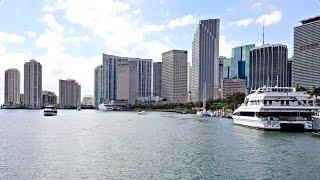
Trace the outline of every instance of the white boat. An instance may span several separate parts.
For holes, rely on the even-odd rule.
[[[204,83],[204,87],[203,102],[203,106],[198,112],[197,110],[197,114],[196,112],[197,116],[204,117],[209,117],[213,116],[213,112],[211,111],[207,111],[206,108],[206,83]]]
[[[115,109],[113,104],[110,103],[106,104],[108,103],[103,103],[99,105],[98,108],[100,111],[114,111]]]
[[[298,131],[312,130],[313,117],[318,111],[319,107],[315,105],[315,98],[307,93],[305,92],[297,92],[295,88],[281,87],[262,87],[246,97],[243,104],[233,112],[233,117],[234,124],[244,126],[261,129],[268,130],[280,130],[293,131],[300,130]]]
[[[57,114],[57,109],[54,107],[46,107],[44,110],[44,116],[56,116]]]
[[[139,115],[146,115],[147,114],[146,111],[140,111],[136,113]]]

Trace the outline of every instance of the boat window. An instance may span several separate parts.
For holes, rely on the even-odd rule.
[[[240,112],[240,116],[247,116],[254,117],[254,114],[256,113],[252,112]]]
[[[272,105],[272,101],[270,99],[269,104],[270,105]]]
[[[284,101],[281,101],[281,105],[284,105]]]
[[[264,105],[267,105],[267,100],[264,100]]]
[[[286,105],[289,105],[289,101],[286,101]]]

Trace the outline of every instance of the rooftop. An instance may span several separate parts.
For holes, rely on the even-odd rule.
[[[319,21],[320,21],[320,16],[314,16],[316,17],[312,17],[301,21],[302,25],[314,22]]]

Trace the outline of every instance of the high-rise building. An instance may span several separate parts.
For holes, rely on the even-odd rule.
[[[264,86],[269,86],[274,87],[272,86],[287,87],[288,85],[287,76],[288,67],[287,69],[288,63],[288,55],[287,46],[283,45],[276,44],[274,45],[265,45],[251,49],[250,52],[249,76],[249,88],[253,89],[257,89]]]
[[[133,58],[129,58],[129,61],[132,61],[137,67],[137,82],[138,88],[137,92],[138,100],[143,100],[141,101],[150,100],[151,98],[151,93],[152,79],[151,81],[152,73],[152,59],[147,59]]]
[[[51,106],[56,107],[57,105],[57,97],[55,93],[54,92],[46,91],[42,91],[42,106],[45,107]]]
[[[7,106],[15,106],[20,105],[20,73],[18,69],[9,69],[5,71],[5,103],[3,103]]]
[[[68,108],[66,109],[73,108],[77,108],[81,106],[81,85],[74,80],[73,80],[67,79],[69,80],[59,80],[59,104],[60,108]]]
[[[41,94],[42,92],[42,65],[38,62],[35,60],[29,60],[31,61],[25,63],[24,66],[24,104],[25,108],[36,109],[43,107],[42,106],[42,102],[41,104],[42,98]]]
[[[191,89],[192,97],[193,101],[203,101],[204,87],[206,90],[206,99],[217,99],[219,96],[218,88],[219,80],[219,45],[220,23],[220,19],[209,19],[207,20],[200,20],[193,40],[192,51],[192,80]]]
[[[191,102],[191,88],[192,74],[192,67],[190,62],[188,62],[188,102]]]
[[[223,62],[223,79],[231,79],[231,58],[226,58]]]
[[[126,102],[126,104],[134,105],[136,100],[137,90],[137,77],[136,79],[137,71],[137,66],[131,61],[127,61],[129,62],[121,62],[117,63],[116,74],[116,91],[117,89],[116,96],[116,100],[124,102]]]
[[[223,64],[224,66],[224,61],[226,61],[226,57],[222,56],[220,56],[219,59],[219,90],[221,95],[222,89],[222,84],[224,77],[224,69]],[[220,96],[219,99],[221,96],[220,94]]]
[[[292,66],[292,86],[300,86],[309,88],[316,87],[320,87],[320,77],[319,79],[320,71],[320,16],[319,16],[301,21],[302,25],[294,28],[294,56]]]
[[[185,103],[187,102],[188,94],[187,89],[188,63],[187,58],[188,56],[187,51],[181,50],[172,50],[161,54],[163,55],[162,56],[162,86],[161,84],[162,90],[162,97],[166,99],[168,102],[177,103]]]
[[[246,80],[242,79],[225,79],[224,78],[222,87],[223,87],[222,91],[223,93],[223,97],[221,98],[227,98],[229,96],[233,95],[237,93],[246,93],[247,91],[246,84]]]
[[[155,97],[157,96],[161,97],[161,84],[162,68],[162,62],[156,62],[154,63],[153,64],[153,96]]]
[[[250,53],[250,49],[254,48],[256,46],[253,44],[249,44],[251,45],[246,45],[238,47],[232,49],[231,66],[231,78],[235,79],[239,78],[240,79],[245,79],[248,83],[249,77],[249,65]]]
[[[288,67],[287,65],[288,71],[288,76],[287,74],[288,80],[288,87],[292,87],[292,66],[293,58],[294,57],[288,59]]]
[[[101,65],[99,66],[97,66],[94,71],[94,100],[95,108],[99,108],[97,107],[102,103],[104,103],[105,96],[104,84],[103,84],[105,80],[102,78],[104,78],[103,71],[103,66]]]
[[[117,65],[120,63],[125,63],[130,62],[130,66],[135,66],[136,69],[135,74],[131,74],[129,75],[136,78],[136,86],[134,87],[136,90],[136,100],[143,101],[151,99],[151,86],[152,60],[150,59],[131,58],[127,57],[122,57],[111,55],[103,54],[103,66],[98,66],[95,70],[95,106],[97,107],[100,103],[118,99],[117,96]]]

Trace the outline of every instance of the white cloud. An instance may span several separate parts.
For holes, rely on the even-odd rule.
[[[195,24],[197,20],[197,18],[190,14],[189,14],[185,16],[180,18],[175,18],[177,19],[172,20],[168,23],[168,27],[171,29],[175,29],[176,27],[180,27],[187,26],[193,24]]]
[[[254,20],[253,18],[247,18],[245,19],[239,20],[233,23],[234,24],[239,27],[243,26],[244,27],[245,27],[251,24]]]
[[[0,44],[0,54],[4,54],[6,51],[6,47],[4,45]]]
[[[31,31],[26,31],[26,33],[29,39],[30,38],[31,39],[36,37],[37,35],[35,32]]]
[[[231,57],[232,52],[232,48],[239,46],[242,43],[238,41],[232,41],[228,39],[227,38],[225,35],[220,35],[219,48],[220,48],[219,51],[219,56]]]
[[[269,14],[264,14],[257,18],[256,23],[259,24],[263,24],[264,22],[265,26],[266,26],[275,25],[273,24],[278,24],[282,19],[282,12],[278,10],[276,10],[274,11]]]
[[[25,39],[24,37],[14,34],[4,32],[0,32],[0,42],[5,42],[9,43],[18,44],[24,43]]]

